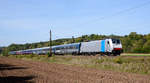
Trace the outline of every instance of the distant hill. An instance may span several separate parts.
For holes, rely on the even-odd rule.
[[[123,45],[124,52],[131,53],[150,53],[150,34],[145,35],[139,34],[136,33],[136,32],[132,32],[128,35],[123,36],[111,35],[102,35],[94,34],[88,35],[84,35],[80,37],[74,38],[74,43],[79,42],[89,41],[94,40],[99,40],[107,38],[116,38],[121,40]],[[44,42],[31,43],[21,44],[12,44],[7,47],[8,50],[11,51],[22,50],[36,48],[44,47],[49,46],[49,41]],[[59,45],[64,44],[73,43],[73,39],[71,38],[66,38],[62,39],[59,39],[51,41],[53,42],[52,45]]]

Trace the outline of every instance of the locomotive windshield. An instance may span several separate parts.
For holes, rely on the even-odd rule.
[[[120,40],[118,39],[112,39],[112,43],[115,44],[120,44]]]

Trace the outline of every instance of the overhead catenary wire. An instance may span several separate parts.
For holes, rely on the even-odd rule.
[[[81,23],[73,26],[73,27],[77,27],[81,26],[79,27],[86,25],[99,21],[111,18],[122,14],[128,12],[135,10],[150,4],[150,1],[149,0],[143,3],[139,4],[138,4],[132,7],[128,8],[125,9],[118,12],[116,12],[108,16],[99,17],[96,19],[90,20],[86,22]],[[57,38],[59,37],[55,35]]]
[[[85,22],[75,26],[80,26],[85,25],[99,21],[106,19],[111,18],[115,16],[117,16],[121,14],[135,10],[150,4],[150,1],[148,1],[137,5],[133,7],[128,8],[120,11],[112,14],[113,15],[105,16],[101,17],[96,19]]]

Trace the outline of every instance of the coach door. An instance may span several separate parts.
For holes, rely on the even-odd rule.
[[[108,38],[106,41],[106,52],[111,52],[110,42]]]

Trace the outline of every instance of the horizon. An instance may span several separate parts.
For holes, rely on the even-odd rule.
[[[51,28],[52,32],[52,38],[53,40],[65,38],[71,38],[72,36],[77,37],[79,37],[83,35],[94,34],[110,35],[112,34],[120,36],[128,35],[132,32],[137,32],[137,34],[142,34],[142,35],[150,33],[150,15],[149,17],[150,11],[149,12],[150,6],[150,1],[148,0],[140,1],[142,0],[133,0],[135,1],[127,0],[121,0],[115,1],[107,0],[103,1],[95,0],[80,0],[72,1],[64,0],[60,1],[56,0],[55,1],[51,0],[39,1],[41,0],[21,0],[23,1],[15,0],[11,1],[7,0],[3,1],[1,1],[0,6],[0,19],[0,47],[4,46],[8,46],[13,43],[18,44],[34,43],[35,42],[49,41],[49,31]]]
[[[42,42],[48,42],[50,40],[45,40],[47,41],[42,41],[32,42],[20,43],[12,43],[9,45],[13,44],[20,45],[29,44]],[[66,37],[68,38],[62,38],[55,39],[53,40],[52,38],[52,41],[62,39],[71,39],[73,37]],[[111,35],[104,35],[106,36],[114,35],[115,36],[122,36],[123,37],[127,35],[121,35],[109,34]],[[84,35],[80,35],[82,36],[74,37],[75,38],[76,38],[84,36]],[[150,34],[150,33],[146,34],[139,34],[142,35],[146,35]],[[10,45],[6,46],[0,46],[1,47],[8,47]],[[105,34],[94,34],[97,35],[103,35]],[[85,34],[85,35],[89,35],[88,36],[92,34]],[[127,34],[128,36],[131,32],[128,34]],[[140,33],[135,32],[138,34]]]

